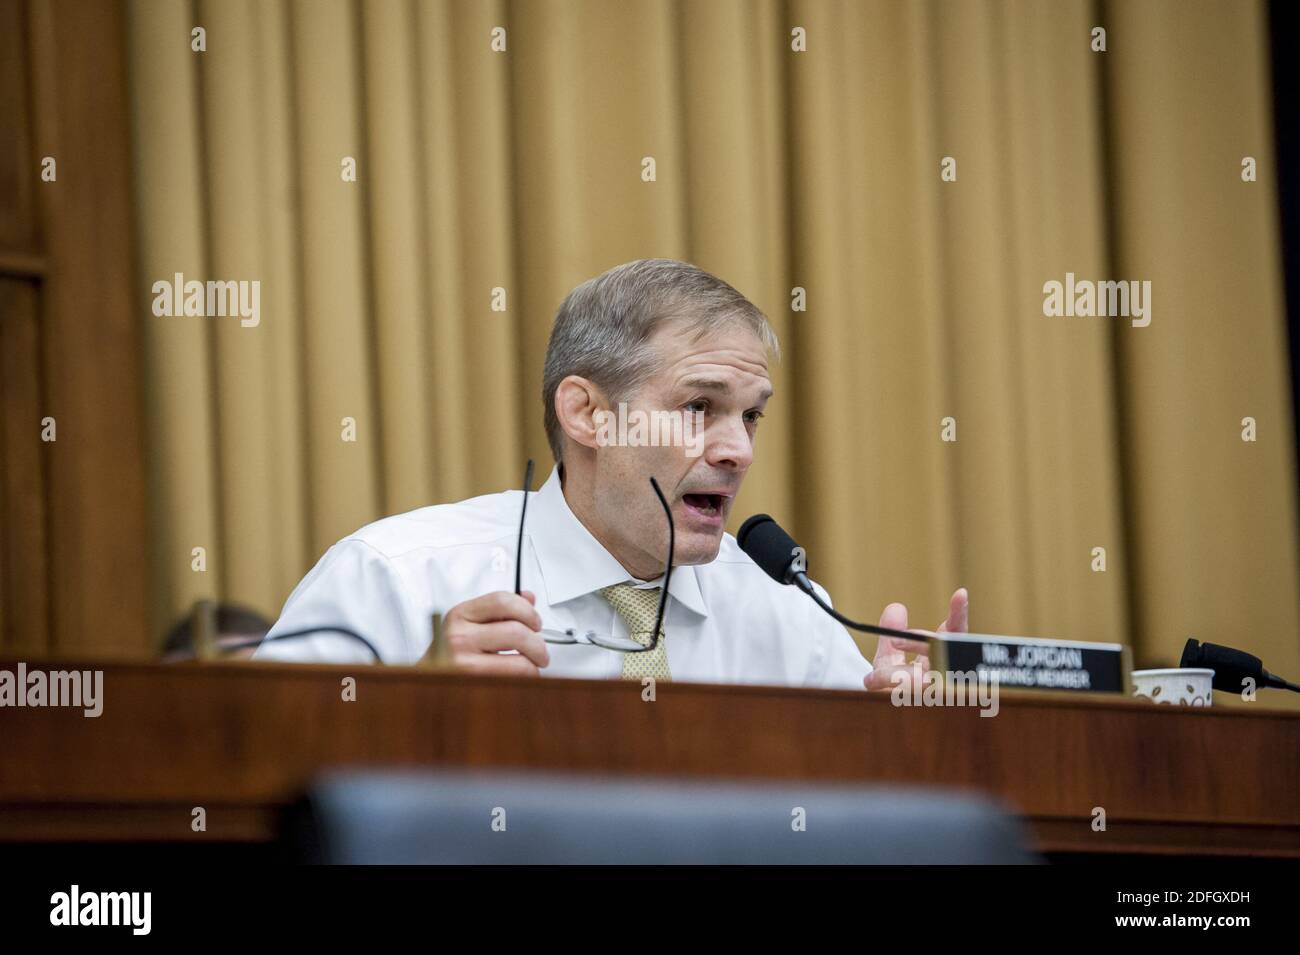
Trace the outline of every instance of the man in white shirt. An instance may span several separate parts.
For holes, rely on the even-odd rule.
[[[433,615],[439,613],[450,659],[466,672],[884,689],[901,669],[917,677],[928,667],[925,643],[881,636],[873,664],[864,658],[846,630],[795,588],[775,583],[722,530],[753,456],[755,433],[772,392],[767,359],[778,351],[776,337],[763,314],[729,284],[695,267],[671,260],[639,260],[615,268],[575,288],[560,306],[547,350],[543,386],[546,429],[557,466],[528,503],[519,568],[521,593],[514,592],[523,491],[508,491],[384,518],[335,543],[294,590],[256,658],[344,663],[373,659],[363,643],[328,631],[278,642],[276,636],[317,627],[350,629],[368,639],[385,663],[412,664],[430,651]],[[650,481],[654,476],[671,509],[675,536],[672,572],[658,638],[653,632],[668,548],[668,519]],[[939,631],[961,632],[967,629],[968,596],[959,588]],[[908,629],[907,609],[898,603],[888,605],[879,622],[887,628]]]

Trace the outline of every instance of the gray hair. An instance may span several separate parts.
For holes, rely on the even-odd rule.
[[[558,385],[570,374],[590,379],[612,401],[621,400],[651,377],[657,368],[648,341],[663,321],[680,321],[697,339],[735,322],[753,332],[771,353],[780,355],[776,334],[762,312],[730,284],[692,265],[669,259],[643,259],[622,264],[572,289],[558,309],[546,352],[543,379],[543,399],[547,438],[557,463],[562,459],[562,430],[554,407]]]

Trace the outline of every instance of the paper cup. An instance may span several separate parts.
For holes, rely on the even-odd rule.
[[[1134,670],[1131,674],[1135,696],[1144,697],[1158,704],[1204,707],[1212,705],[1212,684],[1215,670],[1194,668],[1172,668],[1166,669]]]

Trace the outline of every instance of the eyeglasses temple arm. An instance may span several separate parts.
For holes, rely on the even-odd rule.
[[[515,594],[520,596],[521,588],[522,546],[525,523],[526,510],[534,472],[534,461],[530,458],[527,462],[526,472],[523,485],[523,496],[517,544],[515,575]]]
[[[656,479],[652,475],[649,480],[663,508],[668,521],[669,539],[668,557],[663,582],[650,649],[657,647],[666,607],[670,579],[673,567],[673,557],[675,550],[675,529],[670,507]]]

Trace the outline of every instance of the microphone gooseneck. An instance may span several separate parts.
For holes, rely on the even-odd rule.
[[[826,613],[848,628],[868,633],[917,641],[929,639],[931,635],[904,631],[857,622],[839,613],[819,595],[806,573],[806,553],[773,518],[766,514],[756,514],[743,523],[736,536],[738,545],[766,573],[780,584],[795,586],[809,596]]]

